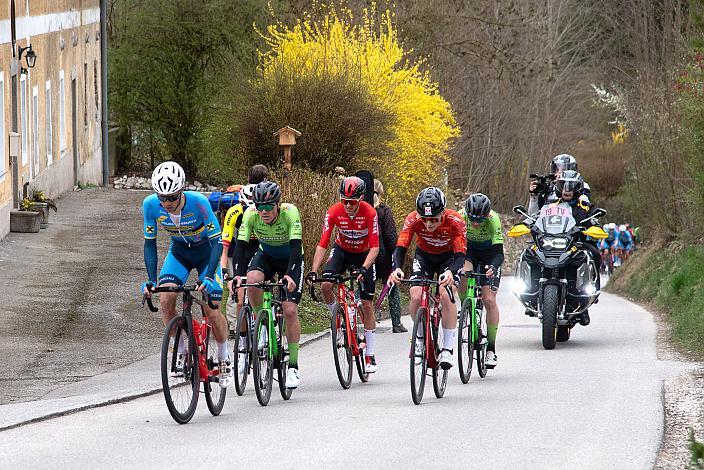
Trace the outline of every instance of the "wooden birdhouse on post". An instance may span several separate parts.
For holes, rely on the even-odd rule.
[[[284,192],[288,193],[288,184],[290,172],[292,167],[291,158],[291,148],[296,142],[296,138],[301,136],[300,132],[287,125],[274,133],[274,137],[278,136],[279,144],[283,149],[284,175],[284,180],[283,184]]]

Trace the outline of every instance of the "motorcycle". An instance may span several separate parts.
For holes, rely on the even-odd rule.
[[[569,341],[571,330],[582,318],[582,314],[597,301],[600,293],[598,279],[599,273],[591,251],[585,248],[581,234],[598,240],[608,237],[603,229],[595,225],[588,228],[584,226],[585,222],[606,215],[606,210],[595,208],[593,215],[577,225],[569,203],[545,204],[536,216],[530,216],[522,206],[513,207],[515,212],[525,217],[524,222],[514,225],[507,233],[512,238],[531,235],[532,241],[521,253],[516,269],[514,294],[526,309],[526,314],[536,317],[542,322],[542,344],[545,349],[554,349],[557,342]]]

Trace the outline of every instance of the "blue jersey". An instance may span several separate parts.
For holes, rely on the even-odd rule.
[[[156,239],[159,224],[172,237],[172,241],[181,242],[188,245],[199,245],[207,240],[219,241],[221,230],[218,220],[214,214],[207,198],[199,192],[184,191],[185,203],[181,211],[180,223],[177,225],[160,203],[156,194],[152,194],[144,199],[143,205],[144,227],[144,238],[149,239]]]

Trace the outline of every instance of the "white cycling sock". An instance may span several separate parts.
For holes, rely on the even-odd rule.
[[[374,354],[375,334],[375,330],[370,330],[364,329],[364,333],[366,345],[365,354],[367,356],[373,356]]]
[[[337,301],[333,301],[333,303],[329,304],[327,304],[327,306],[331,313],[332,314],[334,315],[338,308],[338,303]]]
[[[185,339],[184,335],[179,335],[178,348],[178,352],[179,354],[183,354],[184,353],[186,348],[185,343]]]
[[[228,346],[227,342],[223,342],[223,343],[218,342],[217,344],[218,352],[218,357],[219,361],[223,361],[227,359],[228,357]]]
[[[442,327],[443,333],[443,342],[442,349],[447,349],[451,351],[453,350],[454,343],[455,337],[455,329],[453,328],[447,329],[449,328]]]

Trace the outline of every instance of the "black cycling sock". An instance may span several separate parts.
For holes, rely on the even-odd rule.
[[[290,369],[294,368],[297,369],[298,369],[298,364],[296,363],[289,362],[288,367]]]

